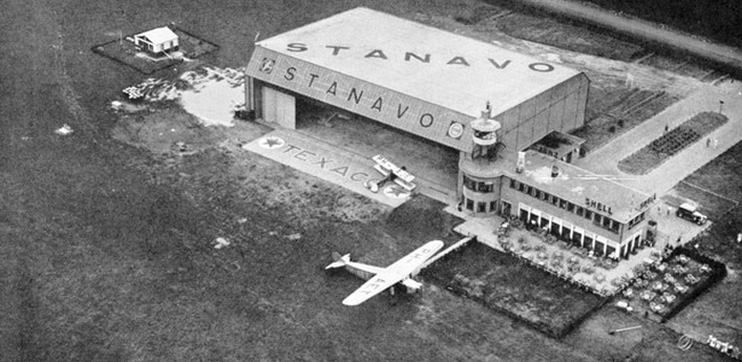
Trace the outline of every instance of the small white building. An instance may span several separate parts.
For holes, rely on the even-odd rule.
[[[178,35],[169,28],[167,27],[160,27],[141,33],[134,35],[134,44],[140,47],[151,53],[155,54],[177,50],[179,46],[179,42]]]

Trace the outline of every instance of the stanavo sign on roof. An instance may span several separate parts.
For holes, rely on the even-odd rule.
[[[259,42],[256,47],[266,49],[319,66],[328,70],[383,87],[470,117],[477,117],[486,101],[491,101],[494,116],[579,74],[577,71],[510,51],[479,41],[365,8],[356,8]]]

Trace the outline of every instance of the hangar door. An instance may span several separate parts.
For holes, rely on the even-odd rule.
[[[284,128],[291,129],[295,129],[296,127],[295,97],[272,88],[263,86],[261,87],[262,105],[262,113],[264,121],[276,123]]]

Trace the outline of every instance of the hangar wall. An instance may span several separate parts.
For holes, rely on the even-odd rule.
[[[455,149],[470,152],[472,132],[469,123],[475,117],[457,112],[387,88],[314,64],[258,46],[254,51],[246,70],[247,76],[256,79],[255,88],[263,82],[349,111],[436,142]],[[255,89],[256,95],[261,93]]]
[[[502,124],[501,141],[506,147],[506,152],[514,152],[523,150],[552,131],[556,130],[566,133],[584,124],[585,111],[589,81],[585,75],[581,73],[494,117]]]
[[[260,86],[261,98],[261,116],[267,121],[276,123],[282,127],[288,129],[296,129],[295,97],[286,93],[267,86]]]
[[[254,97],[264,96],[258,86],[262,82],[333,105],[465,152],[471,152],[471,128],[468,123],[474,118],[422,100],[313,64],[257,46],[247,68],[248,77],[255,79]],[[584,124],[589,80],[583,73],[579,73],[493,117],[503,125],[498,139],[506,146],[504,152],[512,154],[528,147],[554,130],[566,133]],[[274,113],[262,115],[272,120],[280,118],[287,122],[286,128],[294,128],[293,121],[288,120],[288,116],[273,106],[277,98],[269,94],[262,105],[266,110],[275,109]],[[460,125],[461,131],[455,134],[450,132],[454,124]]]

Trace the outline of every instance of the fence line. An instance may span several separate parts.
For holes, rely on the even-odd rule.
[[[453,251],[463,246],[467,243],[475,238],[475,236],[469,236],[462,239],[445,249],[441,252],[437,254],[424,263],[419,269],[423,269],[430,265],[439,259],[443,257]]]
[[[729,198],[702,187],[694,184],[692,184],[682,179],[681,183],[697,189],[704,192],[708,193],[717,197],[731,202],[735,204],[735,207],[739,205],[739,201]]]

